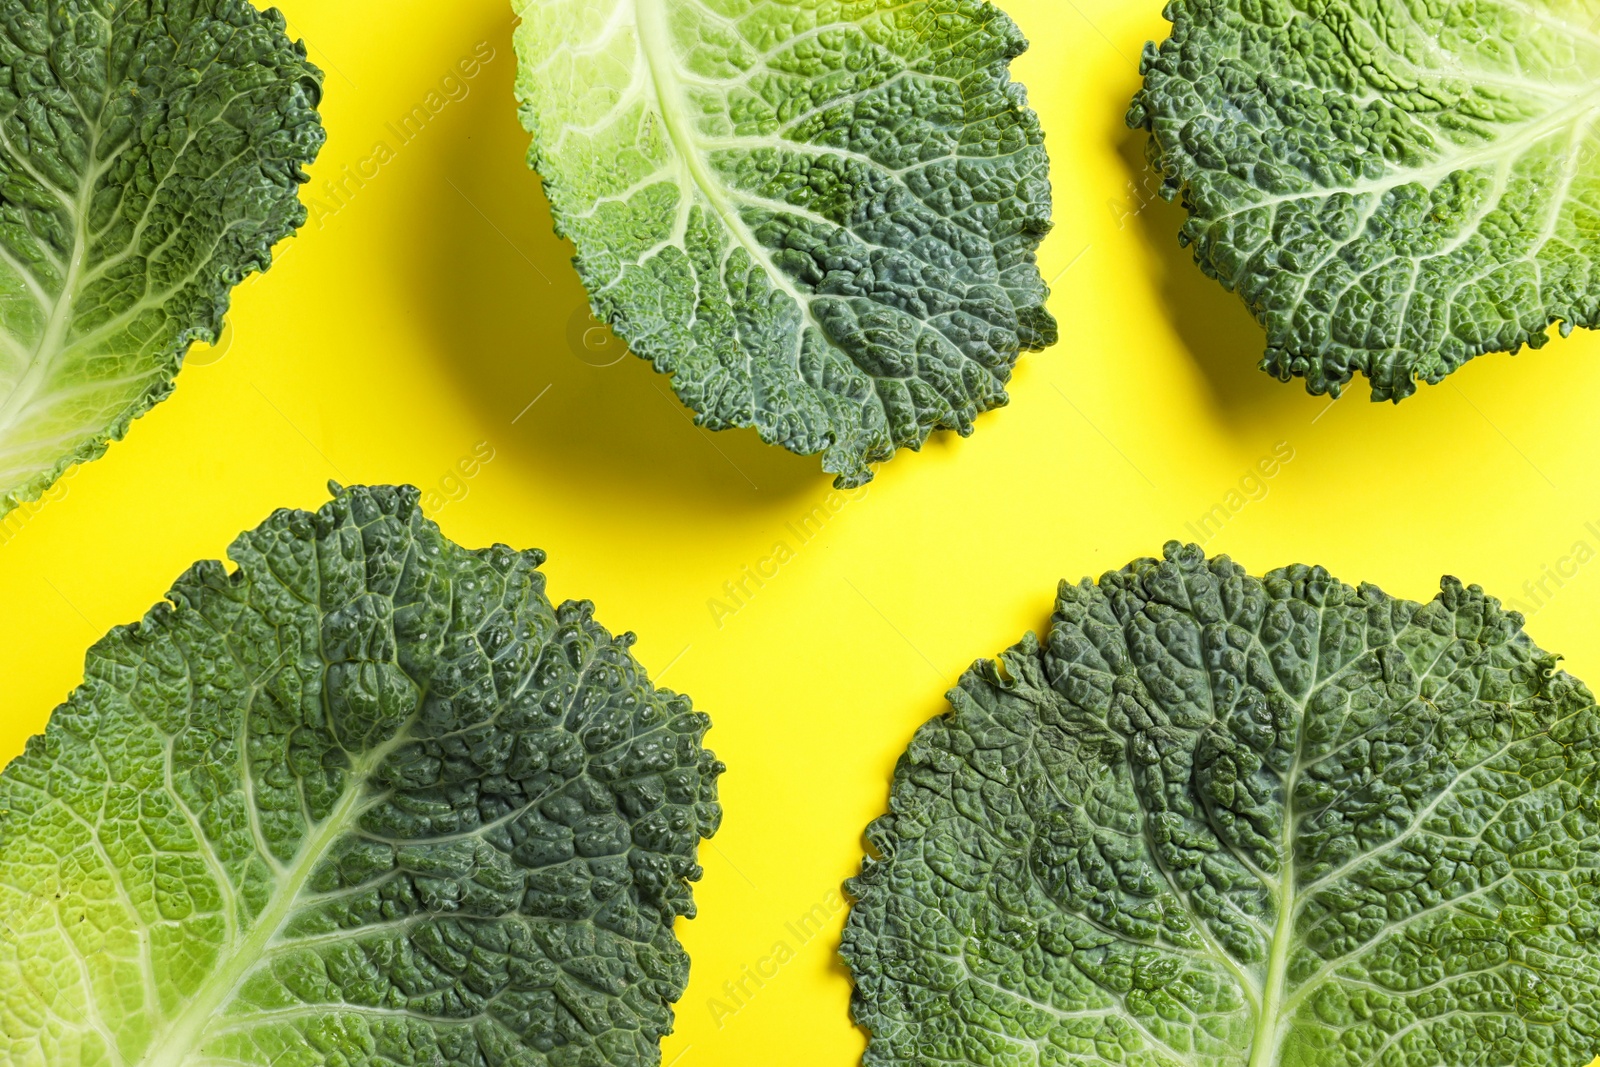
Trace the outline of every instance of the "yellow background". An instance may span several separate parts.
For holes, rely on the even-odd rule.
[[[981,418],[974,438],[937,437],[920,455],[903,453],[803,546],[788,530],[832,492],[817,462],[761,445],[752,432],[709,434],[694,427],[661,378],[588,325],[585,296],[556,237],[513,107],[512,15],[504,0],[289,0],[282,6],[327,74],[324,118],[331,137],[306,192],[315,219],[280,250],[276,267],[237,291],[230,344],[196,355],[175,392],[102,460],[77,470],[43,507],[13,515],[0,538],[0,760],[16,753],[81,677],[83,651],[111,626],[138,618],[193,560],[220,556],[231,539],[279,506],[318,507],[327,483],[410,482],[437,493],[433,514],[458,543],[544,547],[554,597],[594,599],[607,626],[638,631],[643,663],[714,717],[710,743],[726,763],[724,829],[704,851],[699,919],[681,926],[695,969],[664,1059],[690,1067],[855,1065],[865,1042],[847,1017],[849,979],[833,958],[843,914],[829,899],[859,867],[862,827],[884,808],[893,761],[963,669],[1046,623],[1057,579],[1099,574],[1182,537],[1282,442],[1295,456],[1207,545],[1257,571],[1300,560],[1410,598],[1429,598],[1447,572],[1534,607],[1529,630],[1581,677],[1600,678],[1600,482],[1600,339],[1585,334],[1518,357],[1488,356],[1396,408],[1369,404],[1364,383],[1334,406],[1255,370],[1263,338],[1238,301],[1201,276],[1175,242],[1179,210],[1151,198],[1141,138],[1122,126],[1144,42],[1165,35],[1159,0],[1008,0],[1034,47],[1015,67],[1043,121],[1054,164],[1057,227],[1040,254],[1063,343],[1020,363],[1008,408]],[[405,145],[390,130],[484,43],[494,58]],[[711,1003],[784,940],[798,953],[733,1014],[714,1019]],[[796,554],[731,616],[707,603],[786,540]],[[325,185],[372,157],[380,139],[394,151],[375,179],[334,196]],[[481,441],[495,456],[470,479],[448,480]],[[828,927],[807,941],[787,927],[820,905]],[[1523,587],[1560,567],[1570,574],[1537,601]]]

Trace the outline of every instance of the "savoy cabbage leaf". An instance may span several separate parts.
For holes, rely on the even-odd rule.
[[[763,439],[802,454],[821,454],[842,488],[870,480],[868,464],[921,445],[935,428],[970,433],[976,415],[1007,402],[1004,388],[1020,352],[1053,344],[1056,334],[1034,252],[1050,226],[1050,185],[1042,132],[1008,66],[1027,44],[1010,18],[981,0],[545,0],[521,5],[518,96],[559,232],[570,238],[596,315],[661,372],[706,427],[755,427]]]
[[[324,139],[317,112],[322,76],[287,37],[280,13],[259,11],[244,0],[0,0],[0,514],[39,495],[72,464],[97,458],[140,415],[169,394],[184,355],[195,340],[216,341],[232,289],[245,275],[270,266],[272,246],[306,218],[296,192]]]
[[[1190,216],[1180,232],[1204,272],[1241,296],[1268,336],[1262,368],[1285,381],[1300,375],[1311,392],[1337,395],[1358,371],[1370,378],[1373,400],[1400,400],[1484,353],[1542,347],[1556,322],[1562,334],[1600,321],[1600,121],[1600,26],[1590,0],[1480,0],[1447,4],[1415,0],[1172,0],[1172,36],[1143,55],[1144,84],[1128,115],[1129,124],[1150,131],[1149,153],[1167,199],[1180,197]]]
[[[1139,1067],[1583,1067],[1600,1051],[1600,716],[1591,693],[1523,635],[1520,617],[1451,578],[1425,606],[1339,583],[1320,568],[1291,566],[1256,580],[1230,561],[1173,543],[1162,560],[1141,560],[1094,583],[1062,584],[1048,640],[1029,637],[995,662],[978,662],[950,695],[952,709],[919,731],[896,769],[889,814],[874,823],[842,950],[856,976],[855,1018],[871,1032],[870,1066],[964,1063]]]
[[[539,551],[460,549],[421,516],[414,488],[339,489],[320,512],[280,511],[232,545],[233,572],[216,561],[196,565],[140,623],[114,630],[88,653],[86,680],[0,778],[0,1060],[13,1067],[551,1067],[656,1065],[689,964],[673,932],[674,917],[691,914],[698,842],[717,827],[716,778],[722,768],[701,744],[708,722],[684,697],[653,687],[629,651],[633,635],[610,636],[586,602],[554,605],[546,598]]]

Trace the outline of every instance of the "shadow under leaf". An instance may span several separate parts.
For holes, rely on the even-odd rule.
[[[505,451],[525,463],[577,483],[587,492],[673,500],[677,508],[719,509],[795,493],[824,491],[831,485],[817,457],[800,457],[761,442],[754,430],[713,432],[694,425],[692,413],[678,401],[669,383],[590,316],[587,294],[571,264],[572,245],[554,234],[550,208],[538,176],[526,165],[529,137],[518,122],[513,90],[515,66],[510,23],[500,24],[487,35],[502,60],[486,65],[468,97],[454,106],[445,130],[451,150],[431,152],[433,199],[416,220],[422,252],[412,273],[414,300],[455,381],[489,426],[504,426]]]
[[[1142,130],[1125,130],[1117,150],[1128,172],[1133,197],[1120,225],[1136,232],[1145,249],[1150,267],[1159,277],[1159,291],[1175,333],[1205,377],[1216,405],[1233,421],[1260,418],[1264,409],[1281,411],[1285,404],[1321,405],[1327,401],[1307,395],[1302,381],[1281,382],[1257,366],[1265,350],[1265,333],[1239,298],[1202,272],[1189,249],[1179,244],[1179,233],[1186,217],[1181,205],[1164,200],[1158,195],[1159,178],[1149,167],[1144,153],[1148,135]]]

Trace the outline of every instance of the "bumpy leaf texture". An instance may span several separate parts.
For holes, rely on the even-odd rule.
[[[1373,400],[1400,400],[1482,354],[1544,345],[1549,325],[1594,327],[1600,314],[1600,124],[1600,36],[1590,0],[1174,0],[1167,7],[1172,36],[1143,54],[1144,89],[1136,96],[1127,121],[1150,131],[1149,154],[1168,200],[1179,196],[1190,215],[1181,233],[1203,271],[1240,295],[1268,335],[1262,368],[1285,381],[1300,375],[1311,392],[1337,395],[1358,371],[1371,379]]]
[[[819,454],[842,488],[871,480],[868,464],[921,445],[935,428],[970,433],[976,415],[1006,402],[1005,386],[1021,349],[1041,349],[1056,338],[1034,252],[1050,226],[1050,185],[1042,132],[1008,66],[1027,46],[1015,23],[989,3],[965,0],[544,0],[520,9],[518,96],[558,229],[576,244],[576,264],[597,315],[664,374],[701,423],[717,429],[755,426],[763,439],[802,454]]]
[[[691,912],[698,841],[717,827],[716,778],[722,768],[700,744],[708,723],[682,696],[652,687],[628,646],[594,621],[591,604],[547,600],[539,551],[458,548],[419,514],[415,489],[339,489],[317,514],[282,510],[232,545],[233,573],[216,561],[196,565],[139,624],[114,630],[88,653],[87,679],[0,778],[0,1059],[15,1067],[559,1067],[655,1065],[689,966],[671,925]]]
[[[889,814],[874,823],[842,949],[856,976],[855,1018],[871,1032],[868,1065],[1041,1064],[1089,1067],[1583,1067],[1600,1048],[1600,781],[1596,781],[1600,719],[1592,695],[1522,634],[1520,617],[1451,578],[1428,605],[1393,599],[1372,586],[1346,587],[1317,567],[1291,566],[1256,580],[1230,561],[1172,543],[1164,560],[1141,560],[1094,583],[1063,584],[1048,640],[1026,639],[995,662],[979,662],[951,694],[951,711],[921,728],[896,770]]]
[[[283,16],[232,0],[0,0],[0,514],[41,494],[69,465],[98,458],[133,420],[169,394],[184,355],[195,340],[216,341],[232,289],[246,274],[270,266],[272,246],[305,220],[296,192],[324,139],[317,112],[322,76],[286,36]]]

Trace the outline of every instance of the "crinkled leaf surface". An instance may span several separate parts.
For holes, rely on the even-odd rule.
[[[1095,583],[1063,584],[1047,642],[1030,636],[996,662],[979,662],[951,694],[951,711],[920,729],[895,773],[890,809],[867,833],[876,854],[856,880],[843,951],[856,976],[855,1017],[871,1032],[868,1065],[989,1064],[1162,1067],[1583,1067],[1600,1051],[1600,717],[1590,693],[1520,632],[1521,618],[1451,578],[1425,606],[1336,582],[1321,568],[1294,566],[1254,579],[1234,564],[1173,543],[1162,561],[1142,560]]]
[[[1021,349],[1039,349],[1056,339],[1034,253],[1051,222],[1048,164],[1037,119],[1007,69],[1027,44],[1013,22],[989,3],[969,0],[542,0],[518,7],[519,100],[559,230],[577,246],[576,265],[599,317],[663,373],[703,424],[716,428],[755,426],[763,439],[803,454],[824,453],[823,464],[846,487],[870,480],[868,464],[922,443],[936,427],[970,433],[975,415],[1006,402],[1005,385]]]
[[[140,415],[169,394],[183,357],[193,340],[216,340],[232,287],[251,271],[267,269],[272,245],[305,220],[296,190],[324,138],[317,114],[321,75],[286,37],[283,16],[234,0],[0,0],[0,513],[39,495],[70,465],[96,458]]]
[[[1398,401],[1483,353],[1543,346],[1549,325],[1594,327],[1600,312],[1600,32],[1590,0],[1474,0],[1457,4],[1416,0],[1172,0],[1166,11],[1174,26],[1169,40],[1144,54],[1145,83],[1129,114],[1129,124],[1151,130],[1150,155],[1168,199],[1180,196],[1190,216],[1181,233],[1203,271],[1239,293],[1268,334],[1263,368],[1283,380],[1301,375],[1312,392],[1337,394],[1358,371],[1371,379],[1373,399]]]
[[[681,696],[652,687],[628,646],[595,623],[590,603],[553,604],[545,597],[540,552],[460,549],[420,515],[415,489],[348,489],[316,514],[283,510],[233,544],[234,573],[215,562],[197,564],[141,623],[114,630],[89,652],[86,681],[0,778],[0,1060],[16,1067],[521,1067],[655,1064],[689,968],[672,920],[691,913],[698,841],[717,826],[716,761],[700,744],[708,721]]]

